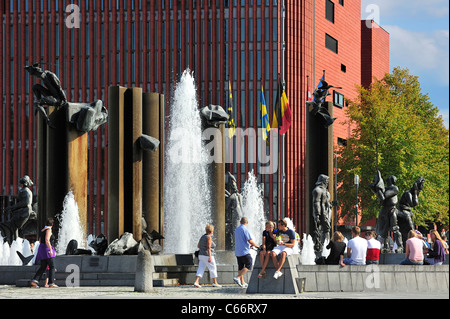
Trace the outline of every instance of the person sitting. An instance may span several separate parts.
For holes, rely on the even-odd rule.
[[[266,274],[265,270],[269,262],[271,253],[273,249],[276,245],[275,240],[277,232],[277,229],[274,229],[275,224],[271,221],[267,221],[265,225],[265,229],[262,235],[262,242],[260,254],[260,260],[262,268],[260,273],[258,274],[258,278],[262,278]]]
[[[379,264],[379,258],[381,247],[381,243],[376,239],[376,232],[374,231],[367,231],[365,235],[366,237],[368,246],[366,258],[366,263],[367,265],[372,264]]]
[[[423,261],[424,257],[423,252],[423,241],[418,237],[419,235],[413,230],[408,231],[408,239],[406,242],[406,252],[405,254],[406,258],[400,262],[400,265],[423,265]]]
[[[432,246],[429,250],[428,253],[428,257],[425,259],[432,265],[442,265],[445,260],[445,243],[441,238],[439,234],[436,230],[431,230],[430,233],[430,237],[432,242]]]
[[[348,242],[347,249],[347,257],[343,261],[344,264],[349,265],[366,265],[366,259],[367,249],[368,245],[366,240],[360,237],[360,227],[354,226],[352,229],[352,239]]]
[[[330,250],[330,252],[328,256],[324,261],[325,264],[330,265],[340,265],[341,267],[345,267],[345,264],[343,263],[345,248],[346,248],[346,244],[344,241],[344,237],[341,232],[337,231],[333,234],[333,238],[325,248]],[[320,263],[315,262],[318,264]]]
[[[277,246],[273,249],[272,254],[272,260],[274,265],[276,269],[273,278],[277,279],[282,276],[281,268],[283,267],[286,257],[293,254],[293,248],[296,243],[296,238],[294,230],[288,228],[286,220],[278,220]],[[281,255],[280,261],[278,261],[277,256]]]

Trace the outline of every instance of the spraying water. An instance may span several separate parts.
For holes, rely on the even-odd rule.
[[[77,240],[78,244],[78,247],[85,247],[86,245],[85,235],[83,230],[81,226],[79,215],[78,206],[74,198],[74,194],[71,190],[66,196],[64,200],[63,206],[63,210],[61,214],[60,224],[60,228],[58,236],[58,242],[56,248],[57,255],[61,255],[65,254],[68,243],[73,239]]]
[[[262,233],[265,228],[265,221],[266,223],[264,208],[263,192],[262,188],[258,186],[256,177],[253,171],[248,173],[248,178],[244,185],[242,194],[243,198],[243,202],[242,213],[244,215],[239,217],[247,217],[249,222],[247,227],[252,236],[254,240],[258,245],[262,244]]]
[[[28,257],[32,254],[29,241],[25,239],[20,238],[20,237],[13,241],[10,247],[8,242],[4,242],[3,238],[0,236],[0,266],[22,266],[22,262],[19,257],[16,251],[20,252],[23,256]],[[31,261],[28,265],[32,265]]]
[[[316,258],[314,250],[314,243],[312,239],[311,235],[309,235],[303,234],[303,241],[302,239],[303,244],[303,248],[301,251],[301,257],[302,265],[315,265],[315,258]]]
[[[176,86],[171,106],[165,168],[165,218],[164,222],[165,234],[165,244],[164,249],[166,253],[193,253],[197,248],[197,244],[207,224],[212,222],[211,207],[210,183],[208,179],[208,154],[202,144],[202,136],[201,121],[196,94],[195,81],[189,69],[183,72],[180,82]]]

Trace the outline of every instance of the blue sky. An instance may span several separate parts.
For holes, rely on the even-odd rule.
[[[449,125],[449,0],[361,0],[361,13],[362,19],[373,19],[390,34],[390,63],[391,69],[396,66],[409,69],[410,73],[419,77],[423,93],[428,93],[432,103],[439,108],[447,129]]]

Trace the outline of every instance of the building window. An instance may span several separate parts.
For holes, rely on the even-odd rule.
[[[338,51],[338,41],[332,37],[330,35],[326,34],[326,41],[325,46],[330,50],[336,53],[337,55]]]
[[[343,146],[347,146],[347,140],[342,138],[338,138],[338,145]]]
[[[345,73],[346,73],[346,65],[342,64],[341,65],[341,71]]]
[[[334,3],[332,1],[328,0],[326,0],[326,19],[333,23],[334,23],[334,18],[335,12]]]
[[[344,0],[339,0],[339,4],[343,6],[344,6]]]
[[[344,95],[341,93],[337,91],[334,91],[333,98],[333,104],[338,107],[343,108],[344,106]]]

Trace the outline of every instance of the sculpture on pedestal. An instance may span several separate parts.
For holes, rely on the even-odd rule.
[[[333,124],[336,118],[332,118],[328,110],[324,105],[326,101],[327,96],[330,95],[329,90],[331,88],[341,89],[340,87],[336,87],[329,85],[326,81],[322,79],[318,87],[314,92],[312,101],[307,101],[307,105],[311,106],[313,108],[312,112],[319,120],[326,129]]]
[[[200,110],[200,113],[202,120],[206,122],[206,127],[214,127],[218,128],[221,124],[227,124],[229,117],[229,116],[224,110],[221,106],[214,105],[210,105],[205,107]]]
[[[387,180],[387,185],[385,185],[380,172],[378,170],[375,178],[375,182],[369,185],[377,196],[379,202],[382,207],[377,220],[376,231],[383,241],[383,251],[388,253],[389,249],[388,232],[392,230],[394,237],[394,241],[397,245],[397,253],[403,253],[403,248],[402,235],[401,235],[397,220],[398,212],[396,206],[398,202],[398,197],[399,189],[395,184],[398,179],[394,176],[389,176]]]
[[[63,90],[59,78],[52,72],[40,68],[40,63],[36,63],[30,66],[26,66],[25,69],[31,75],[41,79],[44,85],[39,84],[35,84],[32,89],[37,100],[35,103],[36,111],[41,113],[49,126],[53,127],[46,109],[46,107],[51,106],[58,108],[62,108],[63,107],[67,109],[67,122],[73,123],[78,131],[87,132],[95,130],[101,125],[107,122],[107,111],[101,100],[91,103],[69,103]]]
[[[405,244],[407,237],[408,231],[415,229],[414,222],[413,224],[412,217],[413,215],[412,208],[417,206],[419,203],[419,195],[422,190],[424,186],[425,180],[423,177],[419,177],[410,189],[404,192],[400,199],[399,203],[398,218],[398,225],[399,225],[403,240],[403,244]]]
[[[328,190],[329,177],[327,175],[321,174],[316,182],[316,186],[313,190],[313,220],[314,224],[313,231],[314,251],[318,254],[322,252],[324,244],[326,240],[330,240],[332,206],[330,202],[330,194]]]
[[[226,240],[226,249],[229,250],[233,249],[234,245],[234,230],[239,224],[239,219],[243,216],[242,211],[243,200],[237,186],[236,179],[231,173],[227,172],[228,177],[228,181],[227,185],[228,189],[225,190],[225,227],[226,231],[225,232],[227,237]]]
[[[36,213],[32,209],[32,205],[33,195],[29,187],[33,186],[33,183],[27,175],[19,180],[20,188],[17,197],[17,203],[5,209],[11,212],[12,215],[10,220],[4,223],[0,224],[0,235],[10,244],[19,237],[19,232],[27,222],[31,218],[36,218]]]

